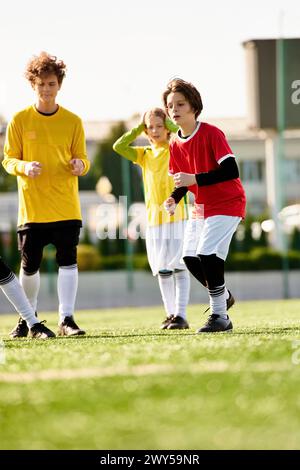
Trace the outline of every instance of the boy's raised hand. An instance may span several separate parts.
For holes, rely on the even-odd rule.
[[[70,160],[71,169],[72,167],[71,173],[76,176],[80,176],[83,173],[84,169],[84,164],[81,159],[75,158],[74,158]]]
[[[170,132],[175,133],[177,132],[179,128],[178,127],[171,119],[167,117],[165,120],[165,126]]]

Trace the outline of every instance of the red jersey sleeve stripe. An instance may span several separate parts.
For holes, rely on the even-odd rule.
[[[235,157],[235,155],[233,154],[226,154],[226,155],[217,160],[217,162],[219,165],[225,160],[230,157],[236,158]]]

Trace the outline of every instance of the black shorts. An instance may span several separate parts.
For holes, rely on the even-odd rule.
[[[22,267],[25,272],[29,274],[34,274],[39,270],[43,254],[43,248],[49,244],[53,244],[56,249],[56,259],[58,266],[70,266],[77,263],[77,246],[79,242],[80,227],[76,226],[55,226],[46,223],[44,227],[27,228],[18,232],[18,245],[21,252]]]

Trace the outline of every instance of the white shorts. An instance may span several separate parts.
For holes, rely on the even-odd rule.
[[[238,225],[241,221],[241,217],[220,215],[216,215],[203,219],[189,219],[187,225],[184,238],[183,257],[186,256],[196,257],[198,255],[209,255],[214,254],[225,261],[228,254],[230,243],[233,235],[236,230]]]
[[[160,270],[168,270],[173,271],[176,269],[186,269],[185,265],[182,260],[182,254],[184,235],[187,222],[186,220],[170,223],[166,223],[156,226],[147,227],[146,234],[146,246],[148,259],[153,275],[157,275]]]

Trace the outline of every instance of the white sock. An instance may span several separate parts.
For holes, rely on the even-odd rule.
[[[213,289],[209,289],[210,303],[211,314],[216,314],[223,318],[227,319],[228,315],[227,314],[226,295],[225,288],[225,284],[221,285],[223,286],[218,286]]]
[[[26,321],[30,329],[35,323],[38,323],[38,320],[32,307],[28,300],[22,287],[15,275],[12,272],[7,282],[0,285],[3,292],[10,302],[14,307],[22,318]]]
[[[189,274],[187,270],[181,270],[174,273],[175,277],[176,294],[175,301],[175,315],[181,316],[182,318],[186,319],[186,308],[189,300],[190,286],[190,278]]]
[[[173,272],[172,274],[168,276],[164,276],[158,275],[158,280],[161,294],[164,306],[167,316],[170,316],[175,314],[175,286]]]
[[[59,308],[60,322],[63,322],[66,316],[73,316],[75,307],[75,303],[78,285],[78,270],[77,265],[71,265],[73,266],[60,267],[58,271],[58,278],[57,285],[59,304]]]
[[[37,311],[37,301],[40,285],[40,273],[38,270],[35,274],[29,275],[24,272],[23,268],[21,268],[20,273],[20,282],[30,303],[32,307],[35,312]]]

